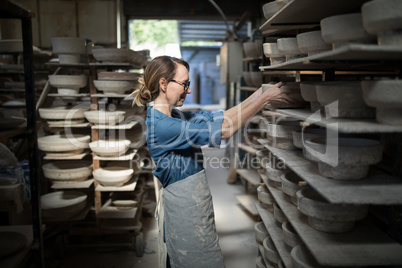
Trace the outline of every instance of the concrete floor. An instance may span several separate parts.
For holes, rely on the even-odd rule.
[[[208,179],[212,194],[215,213],[216,225],[220,241],[220,245],[222,250],[227,268],[254,268],[258,250],[254,235],[254,229],[255,221],[238,203],[234,196],[244,194],[244,187],[240,182],[233,184],[229,184],[226,182],[228,170],[221,168],[206,168]],[[146,217],[143,217],[143,231],[145,248],[143,257],[136,257],[135,252],[129,249],[119,248],[73,248],[66,251],[64,258],[56,258],[50,254],[46,258],[46,267],[73,268],[78,268],[82,267],[89,268],[154,268],[158,267],[157,246],[157,225],[155,219],[150,214]],[[206,156],[211,155],[218,157],[223,157],[225,151],[221,149],[205,150],[204,153]]]

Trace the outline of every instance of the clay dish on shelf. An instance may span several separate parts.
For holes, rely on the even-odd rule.
[[[258,88],[261,87],[263,79],[263,75],[262,72],[258,71],[252,71],[254,72],[250,72],[250,75],[253,86]]]
[[[278,264],[280,261],[280,257],[271,238],[269,237],[268,237],[264,239],[263,244],[265,256],[265,258],[275,264]]]
[[[263,10],[264,17],[268,20],[280,10],[280,9],[286,4],[282,2],[284,1],[274,1],[264,4],[262,8]]]
[[[259,201],[260,201],[265,204],[272,205],[273,205],[275,201],[273,197],[269,191],[267,190],[266,186],[261,185],[257,187],[257,192]]]
[[[294,247],[291,252],[292,266],[294,268],[306,268],[321,267],[323,266],[317,263],[317,262],[305,245],[301,244],[299,244]]]
[[[308,56],[307,55],[302,53],[299,48],[297,42],[297,38],[293,37],[294,38],[280,38],[277,40],[277,44],[279,52],[285,55],[287,61],[304,57]]]
[[[263,51],[265,56],[270,59],[270,60],[271,65],[274,65],[282,63],[286,61],[286,59],[285,54],[279,51],[277,43],[263,43]]]
[[[311,82],[305,81],[307,82],[300,82],[300,91],[303,99],[306,101],[310,102],[311,111],[315,111],[320,110],[324,107],[318,102],[318,99],[316,91],[316,85],[320,84],[321,83],[326,83],[324,82],[318,82],[320,81],[315,82]]]
[[[332,49],[332,45],[327,43],[323,40],[320,29],[319,31],[312,31],[304,33],[301,33],[296,36],[299,49],[302,53],[307,53],[308,55],[309,56],[321,53]]]
[[[345,14],[328,17],[321,20],[320,24],[322,33],[322,37],[326,43],[333,45],[333,49],[352,43],[365,44],[376,43],[376,36],[368,33],[363,26],[362,17],[362,13],[352,13],[350,14]]]
[[[23,44],[21,39],[3,39],[5,40],[0,40],[0,53],[7,53],[22,52],[23,50]]]
[[[290,222],[289,221],[282,223],[282,228],[283,240],[288,246],[292,248],[298,245],[303,243],[301,239],[294,229]]]
[[[309,139],[321,137],[325,137],[326,135],[327,130],[324,128],[305,127],[298,130],[292,131],[293,143],[297,148],[303,149],[306,140]]]
[[[122,155],[127,152],[129,148],[130,142],[131,144],[130,140],[97,140],[99,141],[94,141],[88,144],[90,148],[96,155],[100,156],[109,157],[114,157]]]
[[[92,49],[92,53],[95,59],[100,62],[107,63],[130,63],[134,64],[141,65],[145,64],[146,60],[146,57],[145,57],[141,54],[140,53],[130,49],[126,48],[95,48],[97,49]]]
[[[362,81],[363,98],[366,104],[370,106],[376,108],[376,120],[381,123],[391,125],[402,125],[402,80],[373,80],[371,81]]]
[[[138,206],[141,194],[139,194],[132,192],[113,192],[111,197],[112,201],[112,203],[116,208],[124,210],[132,209]]]
[[[131,81],[136,82],[142,75],[138,73],[128,72],[99,72],[98,75],[98,80],[108,80],[127,81]]]
[[[378,163],[382,160],[383,146],[379,141],[361,138],[342,137],[340,138],[315,138],[310,140],[306,140],[306,150],[319,160],[318,164],[320,175],[339,180],[356,180],[365,178],[367,175],[369,170],[369,166]]]
[[[79,89],[84,87],[87,85],[88,81],[88,77],[85,75],[49,75],[49,82],[52,86],[57,88],[59,94],[69,95],[70,94],[77,94],[79,93]]]
[[[50,180],[55,181],[73,182],[86,180],[92,173],[92,163],[88,161],[53,161],[55,162],[50,162],[43,165],[42,167],[44,174],[44,176]]]
[[[282,182],[281,187],[282,191],[289,196],[292,203],[297,206],[297,202],[296,193],[297,191],[302,189],[308,187],[307,185],[301,186],[303,185],[299,185],[299,182],[305,182],[298,175],[293,172],[289,171],[284,173],[280,176]]]
[[[123,81],[103,80],[93,80],[94,84],[97,89],[105,94],[113,95],[114,94],[124,94],[128,91],[132,89],[136,84],[136,82],[128,81]]]
[[[41,207],[42,215],[44,219],[58,219],[56,220],[64,219],[68,219],[75,216],[85,208],[87,199],[87,194],[77,191],[57,191],[55,192],[48,193],[41,196]]]
[[[249,72],[243,72],[243,76],[246,86],[253,87],[254,87],[254,85],[251,78],[251,73]],[[262,83],[262,80],[261,81]]]
[[[57,153],[73,151],[77,151],[77,150],[81,151],[85,148],[89,148],[87,147],[91,137],[88,135],[77,134],[75,135],[65,135],[58,134],[54,135],[51,135],[38,138],[38,148],[43,151],[48,152],[57,152]]]
[[[398,0],[377,0],[375,1],[370,1],[362,5],[361,9],[363,18],[363,24],[366,30],[370,33],[377,36],[377,41],[379,45],[402,46],[402,35],[401,31],[402,27],[402,1]]]
[[[86,111],[84,114],[85,118],[90,122],[94,124],[107,125],[115,125],[120,123],[124,120],[126,112],[124,111],[108,111],[98,110],[96,111]]]
[[[88,108],[84,109],[85,108],[74,108],[70,109],[66,107],[55,107],[53,108],[39,108],[39,112],[40,116],[42,119],[51,120],[65,120],[80,119],[85,118],[84,112],[89,109]]]
[[[298,201],[298,207],[299,211],[308,217],[309,225],[315,229],[320,231],[332,233],[343,233],[351,230],[354,226],[356,221],[360,220],[366,217],[368,212],[368,205],[335,204],[330,203],[326,200],[312,188],[308,188],[300,190],[296,193]]]
[[[52,50],[54,54],[58,54],[60,64],[75,64],[80,63],[81,55],[86,54],[86,39],[82,38],[70,37],[53,37],[52,40]]]
[[[375,109],[368,106],[364,101],[362,91],[361,83],[357,81],[355,82],[351,81],[351,82],[334,81],[336,82],[331,82],[321,83],[316,86],[316,91],[319,103],[328,111],[331,117],[350,118],[375,118]]]
[[[256,241],[260,244],[262,245],[265,238],[266,238],[270,235],[269,234],[266,228],[264,223],[263,222],[259,222],[255,224],[254,228]]]
[[[99,168],[93,171],[93,175],[94,177],[101,185],[106,186],[122,186],[122,185],[130,180],[133,174],[133,169],[129,169],[119,166],[107,166],[109,167]]]
[[[260,55],[260,53],[254,41],[250,41],[246,42],[243,42],[242,44],[245,57],[250,57],[252,58],[261,56]]]

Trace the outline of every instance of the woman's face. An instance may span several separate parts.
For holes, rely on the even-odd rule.
[[[173,106],[178,107],[182,106],[184,101],[185,101],[186,96],[191,93],[191,89],[189,87],[186,91],[184,85],[189,81],[189,77],[188,72],[185,66],[177,63],[176,68],[176,73],[173,79],[175,81],[168,81],[167,89],[166,94],[168,101],[169,104]]]

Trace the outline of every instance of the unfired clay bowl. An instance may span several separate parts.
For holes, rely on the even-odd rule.
[[[332,138],[327,140],[324,138],[318,138],[307,140],[305,148],[314,156],[319,160],[319,171],[323,176],[340,180],[357,180],[367,177],[369,166],[378,163],[382,160],[383,145],[378,141],[369,139],[357,138],[351,138],[343,137],[341,138]]]
[[[93,175],[96,180],[101,184],[104,186],[121,186],[125,183],[131,179],[133,173],[133,169],[128,169],[123,167],[117,166],[108,166],[110,167],[99,168],[93,171]]]
[[[109,125],[115,125],[123,121],[126,113],[125,111],[108,111],[99,110],[95,111],[86,111],[84,114],[86,119],[90,122],[94,124]]]
[[[255,237],[257,242],[262,245],[265,238],[269,236],[269,234],[266,228],[264,223],[262,222],[257,222],[254,227],[255,233]]]
[[[250,57],[254,58],[255,57],[259,57],[260,55],[259,50],[257,50],[257,48],[254,42],[252,41],[247,41],[249,42],[244,42],[242,43],[243,49],[245,56],[246,57]]]
[[[263,46],[264,55],[268,58],[270,59],[271,65],[274,65],[282,63],[286,61],[286,59],[285,54],[279,51],[277,43],[264,43]]]
[[[280,256],[279,255],[271,238],[269,237],[268,237],[264,239],[263,244],[265,255],[266,258],[273,263],[277,264],[280,260]]]
[[[327,129],[321,128],[305,127],[295,131],[292,131],[293,143],[297,148],[303,149],[306,140],[309,139],[321,137],[325,137]]]
[[[83,135],[79,134],[75,135],[65,135],[57,134],[55,135],[51,135],[38,138],[38,148],[43,151],[48,152],[65,152],[81,150],[88,147],[88,143],[90,142],[90,135]]]
[[[131,142],[128,140],[99,140],[89,143],[90,150],[91,149],[96,155],[100,156],[111,157],[119,156],[127,152],[128,149]]]
[[[39,108],[39,112],[40,116],[42,119],[53,120],[65,120],[78,119],[85,118],[84,112],[89,109],[83,109],[79,108],[75,109],[74,108],[70,109],[66,107],[56,107],[54,108]]]
[[[363,98],[365,103],[371,107],[376,107],[376,120],[381,123],[391,125],[402,125],[402,80],[378,80],[376,81],[362,81],[361,86],[362,84]]]
[[[142,75],[138,73],[128,72],[99,72],[98,75],[98,80],[110,80],[127,81],[131,81],[136,82]]]
[[[104,94],[111,94],[109,95],[116,94],[123,94],[128,91],[132,89],[135,85],[136,84],[135,82],[127,81],[122,81],[102,80],[95,80],[93,81],[95,86],[99,91],[103,91]]]
[[[22,52],[23,50],[23,44],[21,39],[3,39],[5,40],[0,40],[0,53],[5,53]]]
[[[361,82],[328,82],[326,83],[321,83],[316,86],[316,91],[319,103],[325,107],[331,117],[352,118],[375,118],[375,110],[367,105],[364,101],[362,93]]]
[[[243,77],[245,81],[246,85],[246,86],[253,87],[254,87],[253,81],[252,81],[251,77],[251,73],[249,72],[243,72]]]
[[[250,75],[252,83],[254,86],[255,87],[259,87],[257,88],[261,87],[263,79],[263,75],[262,72],[258,71],[253,71],[255,72],[250,72]]]
[[[282,223],[282,228],[283,240],[287,245],[293,248],[294,247],[298,245],[303,243],[301,239],[294,229],[290,222],[289,221]]]
[[[66,37],[53,37],[52,40],[52,50],[54,54],[59,54],[59,62],[62,64],[75,64],[80,62],[80,55],[86,54],[86,41],[84,38]]]
[[[57,88],[59,94],[77,94],[79,93],[79,89],[85,87],[87,84],[88,80],[87,76],[83,75],[49,75],[49,82],[52,86]]]
[[[361,44],[370,43],[376,43],[376,36],[368,33],[363,26],[362,17],[362,13],[352,13],[350,14],[345,14],[328,17],[321,20],[320,25],[321,25],[322,37],[326,43],[333,45],[333,49],[352,43],[357,43]]]
[[[56,161],[47,163],[42,166],[43,171],[45,177],[53,181],[57,181],[72,182],[86,180],[92,173],[92,163],[88,161]]]
[[[312,188],[307,188],[301,190],[296,193],[298,201],[298,210],[308,217],[310,226],[320,231],[332,233],[343,233],[351,230],[354,226],[355,222],[366,217],[368,212],[368,205],[333,204],[327,201]]]
[[[280,178],[282,182],[281,187],[282,191],[289,196],[292,203],[297,206],[297,202],[296,193],[297,191],[307,187],[307,185],[299,185],[300,182],[305,182],[299,176],[294,173],[289,171],[282,174]]]
[[[285,55],[287,61],[300,58],[307,56],[307,55],[302,53],[298,47],[297,38],[293,37],[289,38],[279,38],[277,41],[278,48],[279,52]]]
[[[264,17],[268,20],[276,13],[285,5],[285,3],[281,1],[271,1],[273,2],[269,2],[263,5],[263,11]]]
[[[375,1],[370,1],[362,5],[363,24],[366,30],[370,33],[377,36],[377,40],[379,45],[385,45],[402,46],[402,1],[398,0],[377,0]]]
[[[271,164],[267,164],[265,167],[266,173],[267,178],[268,176],[268,184],[272,187],[274,187],[280,190],[282,189],[282,182],[280,178],[281,177],[283,173],[287,172],[287,168],[280,169],[276,168]]]
[[[57,191],[55,192],[49,193],[41,196],[41,202],[42,218],[47,219],[51,218],[54,219],[67,219],[72,217],[76,215],[86,207],[87,196],[85,193],[77,191]]]
[[[310,102],[311,111],[314,111],[321,110],[323,106],[318,102],[318,99],[316,91],[316,85],[320,84],[321,83],[326,83],[324,82],[301,82],[300,85],[300,91],[303,99],[306,101]]]
[[[105,63],[130,63],[134,64],[141,65],[145,64],[146,60],[146,58],[141,54],[133,50],[125,48],[98,48],[91,51],[93,55],[96,60]]]
[[[327,44],[322,38],[321,31],[310,31],[312,32],[301,33],[296,36],[299,49],[302,53],[307,53],[308,55],[309,56],[321,53],[332,49],[332,45],[331,44]]]
[[[259,201],[260,201],[265,204],[272,205],[275,201],[273,197],[269,191],[267,190],[266,186],[263,186],[261,185],[257,187],[257,192]]]
[[[292,266],[294,268],[310,268],[321,267],[321,266],[315,259],[305,245],[299,244],[293,248],[291,252]]]

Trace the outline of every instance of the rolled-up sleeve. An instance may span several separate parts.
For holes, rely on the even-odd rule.
[[[223,112],[221,111],[222,112],[217,112],[213,114],[213,120],[211,123],[211,129],[210,134],[208,147],[219,147],[221,143],[221,134],[223,119]]]

